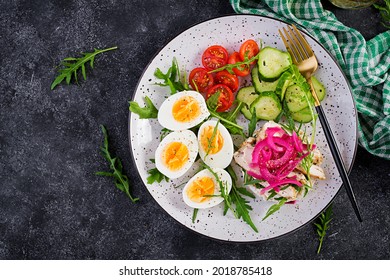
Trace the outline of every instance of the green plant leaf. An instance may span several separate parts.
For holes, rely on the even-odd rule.
[[[319,239],[319,244],[317,250],[317,254],[319,254],[322,248],[323,243],[326,233],[329,228],[329,225],[332,219],[332,215],[333,213],[332,208],[332,204],[328,206],[328,207],[319,217],[314,224],[314,225],[317,229],[316,231],[318,235]]]
[[[278,202],[278,203],[271,206],[268,210],[264,218],[262,219],[263,221],[271,215],[280,210],[280,209],[287,201],[287,199],[285,198],[281,198]]]
[[[168,180],[170,179],[163,174],[156,168],[154,168],[148,171],[149,176],[147,178],[147,183],[149,184],[153,184],[155,182],[159,183],[165,179],[166,182],[170,181]]]
[[[146,103],[145,107],[140,107],[138,103],[134,101],[130,101],[129,104],[129,110],[134,113],[139,115],[140,119],[144,119],[157,118],[158,114],[158,110],[157,109],[152,102],[149,97],[145,96],[145,103]]]
[[[109,140],[108,132],[105,126],[101,125],[101,129],[104,137],[103,146],[100,147],[100,150],[103,156],[109,163],[109,167],[113,172],[96,172],[95,174],[99,176],[113,177],[115,186],[120,190],[126,194],[133,203],[137,202],[140,199],[135,197],[130,193],[130,188],[129,181],[128,177],[123,173],[123,167],[121,161],[118,157],[113,157],[109,150]]]
[[[51,85],[51,91],[64,80],[69,85],[71,81],[73,75],[77,84],[77,79],[78,71],[81,70],[84,80],[86,80],[87,76],[86,72],[85,63],[90,62],[91,69],[93,67],[93,63],[96,55],[119,48],[115,46],[110,48],[99,50],[101,49],[94,49],[94,52],[88,53],[83,53],[82,52],[83,56],[79,58],[69,57],[66,58],[59,64],[63,67],[58,70],[59,74],[54,80]]]
[[[190,89],[187,83],[181,81],[181,76],[178,64],[176,58],[173,58],[171,66],[165,74],[163,73],[161,69],[157,68],[156,69],[154,73],[154,76],[159,79],[164,80],[164,82],[160,83],[156,83],[156,85],[163,86],[167,86],[170,88],[171,94],[185,90],[186,90]]]

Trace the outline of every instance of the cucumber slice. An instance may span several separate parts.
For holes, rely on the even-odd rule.
[[[313,86],[315,90],[318,97],[319,101],[321,101],[325,98],[326,92],[326,90],[322,83],[314,76],[312,76],[312,80]]]
[[[286,70],[292,65],[292,62],[290,54],[271,47],[264,47],[260,52],[258,62],[259,74],[260,80],[267,81],[274,81]]]
[[[260,94],[258,98],[252,103],[250,107],[250,111],[252,111],[254,107],[255,109],[256,115],[258,119],[267,120],[272,120],[276,119],[281,112],[282,110],[282,106],[278,97],[274,92],[270,91],[266,92],[264,92]]]
[[[252,83],[257,93],[259,93],[267,91],[275,91],[278,83],[278,81],[270,82],[268,82],[260,80],[259,75],[259,71],[257,66],[254,66],[251,72],[252,82]]]
[[[313,119],[312,118],[311,112],[309,107],[307,107],[297,112],[293,113],[291,113],[291,116],[295,121],[305,123],[309,122]]]
[[[258,94],[255,92],[255,88],[252,86],[247,86],[249,87],[244,87],[239,90],[236,99],[244,103],[249,106],[252,102],[258,98]]]
[[[289,86],[286,91],[285,96],[286,104],[290,112],[297,112],[309,106],[308,105],[306,98],[306,94],[302,88],[295,84],[290,86]]]
[[[278,82],[276,87],[275,92],[279,97],[282,102],[284,99],[285,93],[289,85],[293,83],[292,78],[292,74],[289,72],[284,72],[277,81]]]

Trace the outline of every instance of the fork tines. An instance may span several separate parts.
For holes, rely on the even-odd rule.
[[[292,57],[294,63],[297,64],[302,61],[314,55],[314,54],[310,46],[299,30],[293,24],[292,27],[287,25],[287,29],[283,27],[283,33],[279,28],[279,33],[288,51],[293,54]]]

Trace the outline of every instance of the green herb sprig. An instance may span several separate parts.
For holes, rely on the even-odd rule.
[[[236,108],[227,114],[225,115],[216,111],[218,107],[218,103],[219,97],[221,93],[218,91],[209,97],[206,102],[207,107],[211,116],[216,118],[220,120],[231,133],[232,134],[238,134],[243,135],[243,128],[239,125],[236,123],[236,119],[239,112],[242,106],[242,102],[239,103]]]
[[[226,170],[230,175],[232,179],[232,187],[231,191],[229,195],[230,199],[230,203],[236,206],[234,211],[235,215],[238,219],[242,218],[257,234],[258,230],[251,218],[249,213],[252,209],[247,200],[240,195],[244,195],[250,197],[254,199],[256,197],[245,188],[236,186],[237,177],[232,167],[229,165]]]
[[[259,58],[260,52],[258,54],[248,59],[248,58],[246,55],[244,60],[233,64],[227,64],[221,67],[211,71],[208,72],[210,73],[219,72],[223,70],[225,70],[229,72],[231,74],[235,74],[233,70],[234,68],[238,68],[241,72],[242,71],[247,68],[249,68],[251,64]]]
[[[94,174],[101,176],[113,177],[115,185],[118,189],[125,193],[128,197],[134,204],[136,202],[140,199],[135,197],[130,193],[130,188],[129,181],[128,177],[123,173],[123,167],[121,161],[118,157],[113,157],[109,151],[109,138],[107,130],[105,126],[101,125],[102,133],[103,131],[104,139],[103,146],[99,147],[104,158],[108,161],[110,169],[113,171],[111,172],[97,172]]]
[[[329,229],[329,225],[332,219],[332,213],[333,215],[332,208],[332,204],[322,213],[321,214],[317,220],[318,220],[318,222],[314,224],[317,229],[317,233],[319,237],[319,243],[317,251],[317,254],[319,254],[322,248],[323,241],[327,231]]]
[[[253,136],[254,132],[256,129],[257,122],[258,120],[256,114],[255,109],[254,107],[251,111],[252,115],[251,119],[248,124],[248,137],[249,137]]]
[[[379,10],[379,12],[382,18],[382,20],[381,24],[385,27],[389,29],[390,29],[390,0],[384,0],[384,6],[379,5],[377,4],[373,4],[374,7]]]
[[[149,176],[147,178],[147,182],[148,184],[152,184],[155,182],[159,183],[164,180],[167,182],[169,181],[169,178],[163,174],[156,168],[153,168],[149,170],[148,171]],[[151,162],[154,163],[155,163],[155,161],[154,159],[150,159]]]
[[[181,81],[181,75],[179,67],[176,58],[173,58],[171,67],[170,67],[166,73],[163,73],[161,69],[157,68],[154,73],[155,77],[164,81],[163,83],[156,83],[156,85],[163,86],[167,86],[170,88],[171,94],[185,90],[189,89],[188,83]],[[186,80],[186,77],[184,77],[184,81]]]
[[[69,85],[73,77],[77,84],[78,82],[78,72],[81,70],[82,75],[85,81],[87,79],[86,70],[86,63],[90,62],[89,63],[91,68],[94,68],[94,61],[96,56],[104,52],[115,50],[119,47],[115,46],[110,48],[99,50],[101,49],[94,49],[94,52],[87,52],[83,53],[82,52],[83,56],[79,58],[71,57],[64,58],[60,65],[63,67],[58,70],[60,74],[54,80],[51,85],[51,90],[52,90],[65,79],[66,83]]]
[[[148,96],[146,96],[144,97],[145,101],[145,107],[140,107],[140,105],[135,101],[129,101],[129,109],[131,112],[139,115],[140,119],[146,119],[157,118],[158,114],[158,111],[151,100]]]
[[[192,223],[195,223],[197,216],[199,208],[198,210],[198,208],[194,208],[192,218]]]
[[[217,120],[216,124],[213,130],[213,132],[210,138],[207,138],[207,148],[205,158],[207,157],[212,149],[215,148],[214,145],[215,137],[217,136],[218,128],[218,127],[220,120]]]
[[[287,201],[287,199],[283,197],[278,200],[278,203],[271,206],[266,213],[266,214],[262,220],[264,221],[267,218],[276,212],[280,210],[280,209]]]

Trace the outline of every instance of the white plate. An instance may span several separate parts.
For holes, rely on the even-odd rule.
[[[192,223],[193,210],[184,204],[182,197],[182,183],[188,181],[194,171],[195,167],[181,178],[152,185],[147,184],[148,170],[154,168],[154,164],[150,162],[159,143],[159,138],[162,127],[158,124],[157,120],[139,119],[137,114],[129,114],[129,131],[131,152],[140,176],[146,187],[152,196],[161,207],[178,222],[200,234],[224,241],[248,242],[265,240],[281,236],[296,230],[314,219],[333,199],[341,187],[342,183],[319,123],[317,127],[316,144],[325,156],[323,166],[328,180],[318,182],[310,193],[294,205],[287,205],[264,221],[260,221],[272,203],[249,199],[252,207],[251,217],[258,229],[258,233],[254,232],[243,220],[236,219],[231,212],[223,216],[222,205],[209,209],[199,211],[196,222]],[[133,99],[143,105],[143,98],[146,94],[158,108],[169,95],[169,88],[152,85],[157,81],[153,74],[156,68],[160,68],[164,73],[171,66],[172,60],[176,56],[181,69],[187,71],[187,77],[192,68],[201,66],[201,54],[208,46],[218,44],[226,47],[229,53],[238,49],[242,42],[248,39],[261,40],[265,46],[270,46],[286,50],[278,34],[278,29],[285,26],[284,22],[265,17],[246,15],[233,15],[212,19],[193,26],[181,33],[164,46],[156,55],[145,70],[136,89]],[[351,168],[357,146],[357,131],[356,110],[348,83],[339,66],[327,51],[311,37],[307,35],[308,42],[312,47],[320,63],[316,76],[325,86],[327,90],[327,96],[322,104],[343,158],[347,169]]]

